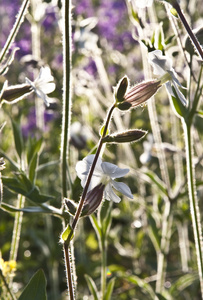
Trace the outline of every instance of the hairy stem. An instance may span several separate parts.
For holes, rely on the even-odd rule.
[[[27,9],[30,2],[30,0],[24,0],[24,2],[23,2],[18,15],[16,19],[16,21],[13,27],[5,44],[0,54],[0,62],[1,64],[4,59],[6,54],[7,53],[19,30],[20,26],[24,19],[26,12],[27,14]]]
[[[90,169],[86,183],[77,209],[72,225],[72,230],[74,230],[76,226],[78,221],[81,214],[85,199],[89,186],[94,170],[103,144],[103,140],[102,139],[106,136],[113,111],[115,107],[115,104],[113,104],[108,112],[104,128],[102,135],[99,142],[97,150],[95,155],[94,160]]]
[[[187,124],[183,121],[183,126],[185,139],[186,149],[187,170],[188,184],[188,190],[190,203],[190,207],[193,227],[194,237],[196,250],[197,260],[199,275],[202,298],[203,300],[203,245],[202,234],[201,221],[199,208],[196,191],[195,173],[193,157],[193,143],[191,131],[191,124]]]
[[[63,206],[63,201],[64,197],[67,197],[67,171],[68,167],[67,162],[67,154],[69,147],[70,122],[71,116],[71,87],[72,83],[71,74],[72,61],[71,50],[71,10],[72,4],[71,0],[65,0],[63,3],[63,99],[62,122],[61,145],[61,169],[62,191],[62,208]],[[73,257],[74,255],[74,251],[73,247],[69,248],[69,245],[64,243],[63,246],[65,263],[67,278],[67,283],[69,294],[69,299],[74,300],[75,298],[75,289],[76,281],[73,274],[72,270],[74,269],[72,265],[73,261],[71,261],[70,256]]]

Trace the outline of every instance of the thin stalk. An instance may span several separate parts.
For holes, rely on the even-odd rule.
[[[188,190],[190,203],[190,207],[192,220],[194,237],[196,250],[197,259],[197,263],[198,267],[200,283],[202,298],[203,300],[203,245],[202,234],[201,223],[200,214],[197,197],[196,186],[195,177],[195,173],[193,157],[193,143],[191,131],[191,124],[186,124],[183,120],[183,126],[185,139],[186,149],[187,172],[188,182]]]
[[[27,10],[30,0],[24,0],[24,2],[23,2],[18,15],[16,19],[16,21],[13,27],[5,44],[0,54],[0,63],[2,63],[2,62],[5,57],[6,53],[7,53],[19,30],[20,26],[24,19],[25,15],[27,12]]]
[[[84,188],[75,216],[71,227],[72,229],[67,239],[64,243],[63,245],[64,249],[65,262],[67,278],[67,282],[68,286],[70,299],[73,300],[75,299],[74,288],[72,278],[72,271],[73,267],[71,267],[70,255],[69,250],[70,248],[71,238],[79,220],[81,214],[85,199],[91,179],[98,159],[100,153],[102,148],[103,142],[103,137],[105,137],[107,133],[112,114],[115,107],[115,104],[113,104],[108,113],[103,132],[101,137],[99,143],[92,165],[89,172],[85,187]]]
[[[69,146],[70,123],[71,117],[71,87],[72,83],[71,72],[72,65],[71,46],[71,7],[72,5],[70,0],[65,0],[63,6],[63,18],[64,22],[63,31],[63,85],[63,99],[62,122],[61,146],[61,166],[62,174],[61,172],[62,178],[62,198],[67,197],[67,153]]]
[[[65,0],[63,3],[63,99],[62,122],[61,145],[61,170],[62,192],[62,208],[63,206],[63,201],[64,197],[67,197],[67,167],[68,169],[67,160],[67,154],[69,147],[70,122],[71,118],[71,87],[72,83],[71,72],[72,63],[71,46],[71,16],[72,0]],[[73,257],[74,255],[73,247],[69,248],[69,244],[64,243],[63,246],[65,263],[67,278],[67,283],[69,294],[69,299],[74,300],[75,298],[75,292],[76,281],[73,275],[73,269],[76,269],[72,266],[72,262],[69,256]],[[69,254],[71,250],[71,255]]]
[[[16,298],[14,294],[12,292],[3,274],[1,268],[0,271],[0,278],[2,281],[7,291],[7,294],[9,294],[12,300],[16,300]]]
[[[94,170],[103,144],[103,139],[106,135],[108,130],[109,123],[111,119],[112,114],[115,107],[115,104],[113,104],[108,112],[107,116],[106,121],[102,135],[99,142],[97,150],[95,155],[94,160],[91,166],[90,171],[88,175],[86,183],[84,188],[83,191],[78,207],[72,224],[72,230],[74,231],[75,228],[79,220],[79,218],[81,214],[85,199],[89,186]]]
[[[104,241],[101,241],[101,251],[102,257],[101,274],[101,300],[104,299],[105,294],[106,290],[106,278],[107,270],[106,263],[107,259],[106,250],[106,240],[104,237]]]
[[[18,249],[19,247],[20,238],[22,223],[23,216],[23,212],[17,212],[15,215],[15,219],[13,233],[11,245],[9,260],[13,260],[16,261]],[[25,197],[21,195],[18,195],[18,197],[17,208],[20,209],[24,208]],[[13,277],[10,277],[9,280],[9,284],[11,287],[12,283]]]
[[[201,59],[203,60],[203,53],[202,48],[199,42],[194,34],[191,29],[181,9],[178,3],[176,1],[173,5],[173,6],[176,10],[186,30],[193,43],[193,44],[197,51]]]

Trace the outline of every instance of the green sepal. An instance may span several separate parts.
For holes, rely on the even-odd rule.
[[[147,133],[146,131],[136,129],[134,130],[128,130],[123,132],[117,133],[113,135],[108,135],[102,139],[103,142],[108,143],[126,143],[135,142],[143,138]]]
[[[129,84],[129,80],[127,76],[124,76],[118,83],[117,88],[116,86],[115,94],[116,102],[118,102],[119,103],[124,101],[125,100],[124,97],[128,88]]]
[[[130,109],[132,105],[130,103],[126,102],[121,102],[123,103],[118,103],[117,105],[118,109],[119,109],[123,111],[128,110]]]

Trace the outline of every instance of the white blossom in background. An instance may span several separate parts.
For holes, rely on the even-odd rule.
[[[153,0],[132,0],[130,1],[135,2],[135,5],[139,8],[144,8],[152,6],[153,2]]]
[[[177,78],[177,75],[175,71],[172,67],[172,60],[168,57],[163,55],[161,50],[156,50],[149,53],[148,54],[148,60],[151,65],[152,65],[153,69],[153,73],[156,75],[163,76],[161,77],[165,76],[165,85],[170,95],[171,94],[174,98],[175,96],[172,89],[172,84],[179,98],[185,106],[187,102],[184,96],[180,91],[178,87],[179,86],[182,88],[184,88],[180,83]]]
[[[142,8],[148,7],[152,6],[153,2],[153,0],[136,0],[135,2],[137,7]]]
[[[133,196],[129,187],[124,183],[120,182],[116,182],[114,179],[122,177],[128,173],[130,169],[122,169],[115,165],[111,163],[106,162],[102,162],[101,158],[98,158],[91,181],[89,187],[88,191],[92,190],[97,186],[101,185],[105,186],[103,195],[106,200],[111,200],[117,203],[121,201],[120,197],[119,197],[114,193],[113,188],[120,192],[129,198],[133,199]],[[84,185],[85,186],[88,174],[94,159],[95,155],[90,155],[86,157],[81,161],[76,164],[76,171],[78,176],[81,180],[81,184],[84,189]]]
[[[47,66],[45,67],[41,67],[38,77],[32,82],[30,79],[26,78],[26,82],[31,85],[33,89],[37,96],[43,99],[43,100],[47,107],[48,105],[49,107],[49,97],[46,95],[54,91],[56,86],[54,82],[53,83],[54,78],[51,74],[51,71],[49,67]]]

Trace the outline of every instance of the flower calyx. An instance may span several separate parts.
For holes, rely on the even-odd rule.
[[[131,108],[134,108],[140,105],[148,100],[154,95],[155,95],[158,90],[161,86],[162,85],[160,80],[155,79],[148,81],[142,82],[138,84],[127,90],[126,88],[126,93],[122,97],[123,101],[118,101],[117,100],[116,105],[119,109],[123,111],[127,110]],[[123,86],[125,81],[124,79],[125,77],[121,80],[121,84],[117,90],[118,92],[120,90],[120,86]]]
[[[137,141],[143,138],[147,133],[147,131],[139,130],[140,129],[136,129],[132,130],[129,130],[122,132],[117,133],[112,135],[108,135],[101,140],[105,143],[128,143]]]

